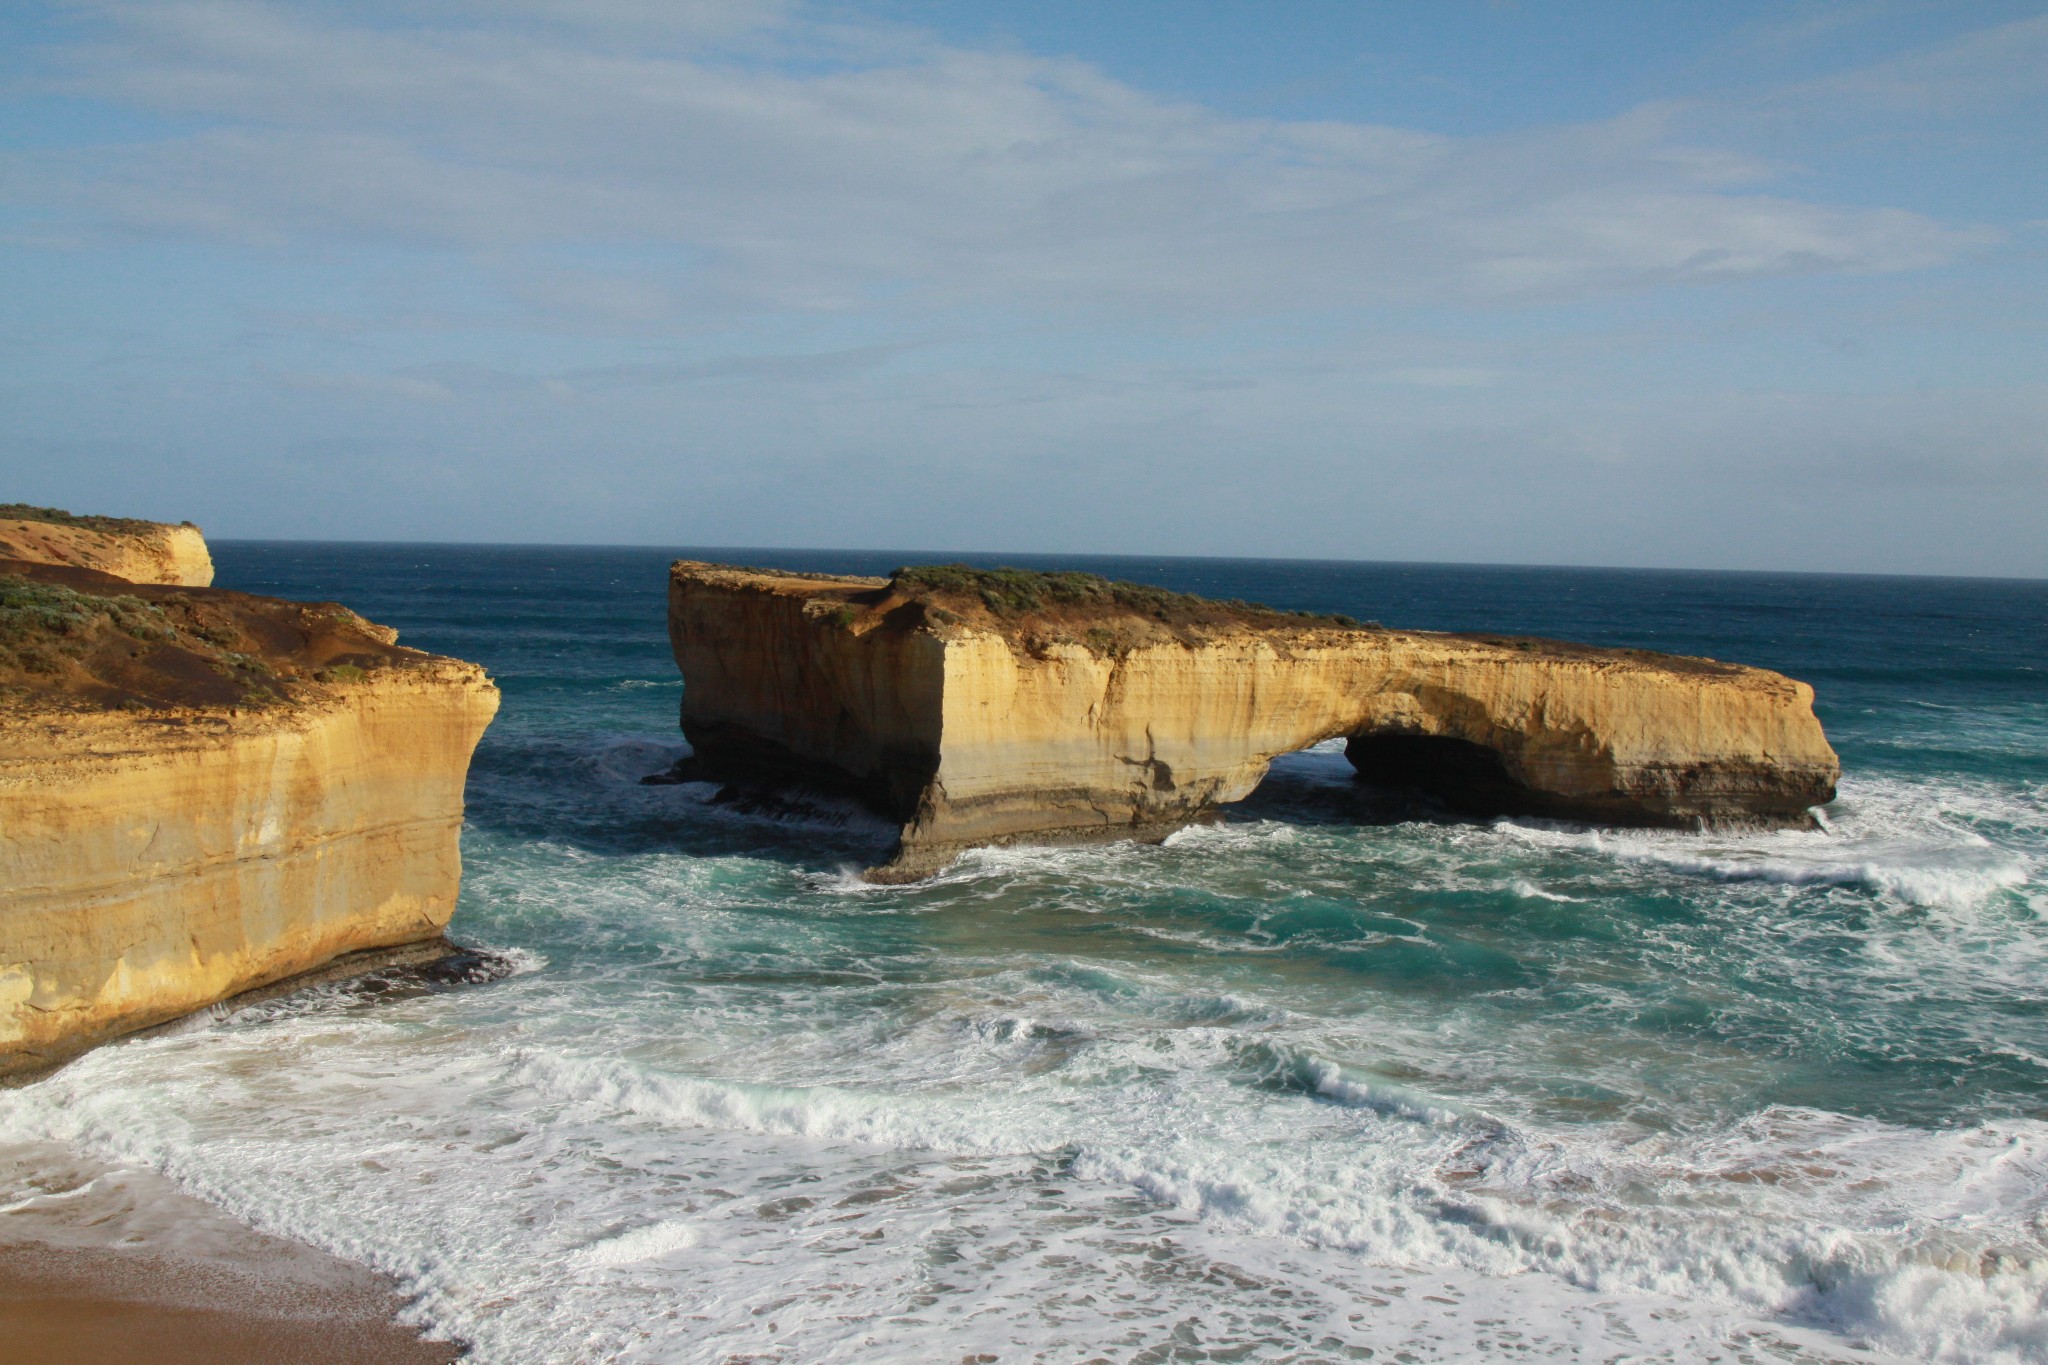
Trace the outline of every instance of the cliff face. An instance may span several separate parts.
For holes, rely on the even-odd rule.
[[[215,570],[202,532],[194,525],[157,523],[123,518],[75,516],[61,510],[0,503],[0,560],[79,566],[138,583],[209,586]]]
[[[938,764],[946,663],[946,643],[930,631],[880,621],[858,634],[837,625],[833,614],[880,582],[769,575],[680,563],[671,576],[669,624],[671,642],[686,679],[683,723],[699,765],[704,771],[768,782],[798,781],[856,795],[881,812],[914,809]]]
[[[1162,836],[1252,792],[1274,757],[1338,736],[1364,777],[1424,788],[1466,811],[1532,813],[1626,824],[1810,823],[1809,807],[1831,800],[1840,767],[1813,714],[1811,688],[1771,672],[1707,661],[1532,641],[1393,631],[1156,594],[1118,595],[1075,579],[1069,591],[978,587],[976,582],[812,578],[752,573],[684,562],[671,571],[671,628],[685,683],[683,723],[702,776],[732,779],[806,777],[848,787],[903,824],[899,850],[880,880],[921,876],[973,844]]]
[[[314,970],[342,954],[436,939],[453,912],[460,875],[459,834],[468,757],[497,706],[497,691],[477,666],[396,647],[394,634],[332,604],[301,604],[204,589],[141,586],[77,569],[0,562],[0,1072],[57,1059],[97,1040],[180,1016],[228,996]]]

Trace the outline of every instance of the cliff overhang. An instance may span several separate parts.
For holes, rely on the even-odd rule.
[[[679,560],[670,571],[670,635],[685,684],[681,724],[693,750],[685,775],[739,784],[804,783],[854,795],[900,827],[895,850],[867,875],[880,882],[918,879],[973,845],[1160,838],[1250,794],[1274,757],[1340,737],[1362,778],[1424,789],[1457,810],[1652,826],[1807,825],[1833,795],[1840,766],[1813,713],[1811,687],[1770,671],[1708,660],[1533,639],[1392,630],[1342,617],[1289,613],[1090,577],[942,566],[900,571],[889,579],[797,574]]]

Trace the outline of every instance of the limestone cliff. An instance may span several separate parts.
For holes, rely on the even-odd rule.
[[[685,684],[682,725],[694,751],[688,775],[731,781],[798,780],[846,790],[901,824],[899,847],[877,880],[924,876],[966,846],[1161,836],[1251,793],[1274,757],[1340,736],[1363,777],[1426,788],[1459,809],[1647,825],[1810,824],[1809,808],[1832,799],[1840,767],[1816,720],[1809,686],[1764,670],[1703,660],[1533,640],[1388,630],[1337,618],[1309,618],[1077,576],[925,568],[884,580],[760,572],[684,561],[671,568],[670,629]]]
[[[70,565],[91,569],[135,582],[207,587],[213,580],[214,568],[202,531],[189,523],[172,524],[99,516],[75,516],[62,510],[0,503],[0,560]]]
[[[477,666],[397,647],[394,634],[332,603],[300,604],[202,588],[138,585],[84,569],[0,561],[0,1072],[55,1060],[97,1040],[176,1017],[231,995],[317,969],[342,954],[436,939],[453,912],[460,875],[459,834],[468,757],[497,706],[497,691]]]

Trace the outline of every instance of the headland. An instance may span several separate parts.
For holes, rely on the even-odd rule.
[[[460,876],[459,834],[468,757],[497,708],[498,692],[478,666],[398,646],[395,633],[335,603],[297,603],[202,587],[133,582],[78,564],[0,560],[0,941],[0,1073],[46,1067],[87,1046],[325,966],[343,956],[437,941],[454,909]]]
[[[209,587],[215,568],[202,531],[190,522],[173,524],[95,515],[75,515],[64,510],[13,503],[0,505],[0,560],[70,565],[92,569],[134,582]]]
[[[930,565],[879,578],[810,575],[681,561],[671,568],[668,624],[685,685],[681,725],[694,751],[681,775],[740,784],[800,784],[849,794],[900,826],[897,845],[871,880],[914,881],[975,845],[1161,838],[1250,794],[1274,757],[1339,737],[1362,778],[1421,789],[1455,810],[1643,826],[1806,826],[1834,793],[1840,765],[1813,714],[1811,687],[1767,670],[1709,660],[1517,637],[1437,634],[1211,600],[1087,576]]]

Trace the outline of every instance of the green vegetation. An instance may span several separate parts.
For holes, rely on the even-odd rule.
[[[215,669],[230,677],[240,673],[253,673],[273,677],[276,671],[270,663],[260,657],[237,651],[222,650],[212,662]]]
[[[828,613],[827,618],[832,625],[841,629],[850,629],[859,616],[854,606],[842,604]]]
[[[391,649],[378,629],[334,604],[300,604],[203,589],[136,585],[72,577],[65,569],[25,566],[0,572],[0,710],[22,703],[71,709],[274,708],[309,700],[302,683],[355,684],[408,655]]]
[[[1131,632],[1100,625],[1088,627],[1081,638],[1091,651],[1099,655],[1115,655],[1127,652],[1138,643]]]
[[[976,599],[994,616],[1007,619],[1034,613],[1073,611],[1110,611],[1147,617],[1169,625],[1213,624],[1232,619],[1270,621],[1288,620],[1356,628],[1360,623],[1349,616],[1288,612],[1237,600],[1218,601],[1149,585],[1110,580],[1094,574],[1072,571],[1046,573],[1008,567],[986,570],[959,564],[904,566],[891,573],[892,586],[906,594]],[[1112,632],[1102,630],[1105,647],[1110,644]]]
[[[1117,606],[1148,612],[1180,595],[1141,585],[1113,582],[1095,575],[1078,572],[1045,573],[1005,567],[987,571],[960,564],[901,567],[891,574],[892,583],[900,590],[979,598],[990,613],[1007,618],[1056,606]]]
[[[0,664],[11,663],[32,674],[57,672],[63,657],[80,658],[97,637],[112,629],[144,641],[175,640],[177,631],[158,606],[131,595],[93,596],[64,587],[11,576],[0,576]]]
[[[0,503],[0,520],[16,520],[46,523],[105,533],[138,533],[152,529],[157,523],[136,519],[89,515],[76,515],[64,510],[17,503]]]

